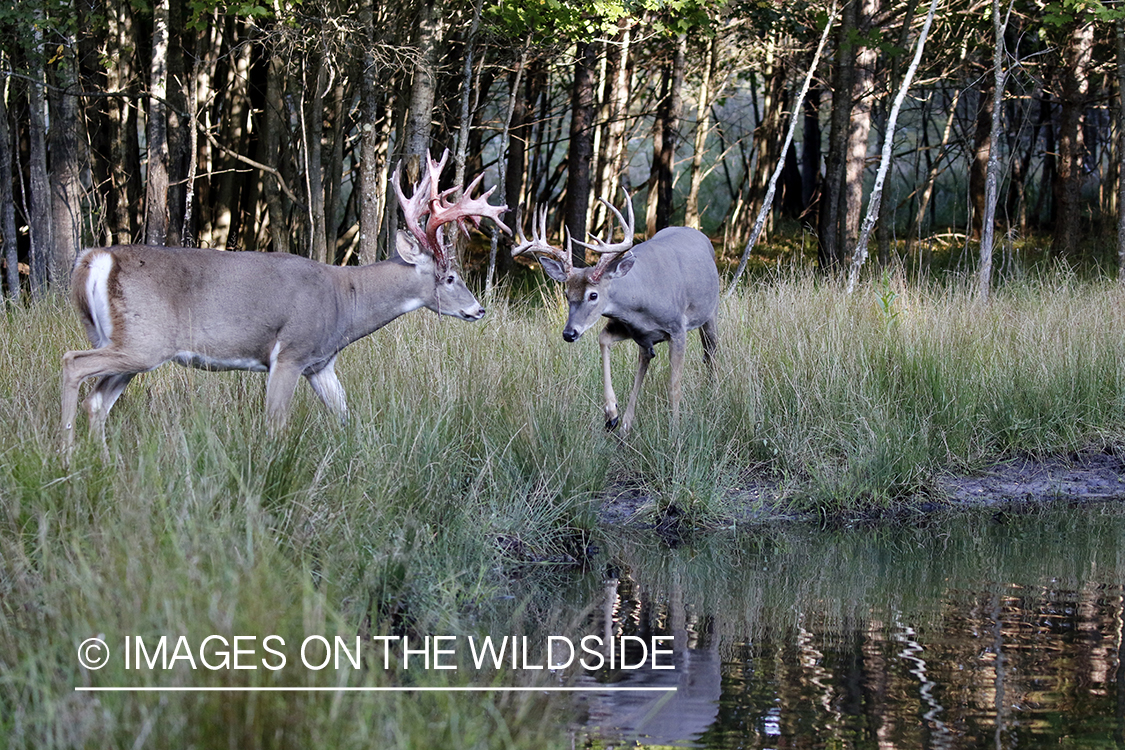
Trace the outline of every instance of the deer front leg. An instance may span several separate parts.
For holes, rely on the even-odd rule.
[[[605,326],[598,336],[602,359],[603,372],[605,429],[614,430],[619,424],[617,404],[617,398],[612,386],[611,373],[611,348],[620,341],[628,337],[615,329],[611,323]]]
[[[324,405],[335,415],[340,419],[341,423],[346,423],[347,415],[346,394],[334,370],[335,356],[321,371],[306,376],[309,383]]]

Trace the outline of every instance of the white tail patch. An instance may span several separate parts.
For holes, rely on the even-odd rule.
[[[113,327],[108,290],[108,280],[114,261],[111,254],[95,251],[91,253],[87,264],[89,271],[86,282],[86,297],[94,327],[95,339],[94,344],[96,348],[108,346],[111,342]]]

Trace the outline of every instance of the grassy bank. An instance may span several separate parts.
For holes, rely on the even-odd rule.
[[[638,409],[638,425],[625,440],[603,432],[596,335],[568,345],[560,337],[564,314],[554,288],[529,302],[494,301],[484,322],[469,325],[423,312],[407,316],[345,351],[337,368],[349,396],[351,421],[339,428],[301,384],[290,431],[274,440],[263,435],[263,376],[166,368],[136,378],[109,419],[110,460],[84,438],[68,467],[55,454],[61,352],[85,345],[75,316],[58,300],[6,313],[0,324],[0,733],[12,746],[118,746],[150,743],[208,747],[408,745],[449,747],[568,745],[558,730],[564,706],[533,694],[311,695],[96,695],[72,691],[85,684],[294,685],[480,684],[481,676],[400,670],[127,672],[117,660],[98,673],[82,670],[74,658],[76,643],[102,632],[115,645],[127,635],[280,635],[293,645],[305,635],[517,633],[543,617],[512,597],[511,582],[534,568],[581,561],[600,538],[598,503],[606,489],[636,491],[645,521],[674,514],[692,527],[746,514],[750,487],[766,482],[775,490],[770,512],[846,512],[910,502],[930,491],[936,472],[968,470],[1010,453],[1059,453],[1092,444],[1117,445],[1125,434],[1122,365],[1125,294],[1115,286],[1056,275],[1006,286],[987,307],[956,283],[919,289],[885,279],[848,296],[807,276],[774,276],[724,302],[720,320],[721,346],[713,379],[703,370],[697,336],[692,336],[681,423],[674,433],[666,422],[667,357],[662,347]],[[618,346],[614,380],[622,398],[631,382],[635,348]],[[506,685],[546,678],[501,671],[486,678]]]

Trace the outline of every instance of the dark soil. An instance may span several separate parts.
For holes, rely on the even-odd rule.
[[[1044,502],[1052,500],[1091,501],[1125,500],[1125,465],[1120,456],[1102,451],[1086,451],[1068,456],[1037,460],[1029,458],[1018,458],[1000,462],[973,476],[947,476],[939,478],[938,488],[951,503],[989,506],[1017,501]]]
[[[852,523],[858,520],[876,521],[911,516],[925,516],[942,509],[1005,507],[1046,503],[1054,501],[1085,502],[1125,501],[1125,460],[1114,451],[1092,449],[1063,456],[1046,458],[1018,457],[1001,461],[970,475],[943,474],[937,477],[933,491],[926,497],[893,512],[886,509],[847,514],[847,518],[828,519],[819,516],[819,521]],[[620,485],[605,494],[599,508],[599,520],[604,525],[649,529],[662,536],[677,538],[687,532],[684,514],[674,506],[664,509],[662,516],[654,519],[652,497],[637,489]],[[763,480],[741,490],[738,517],[726,520],[742,525],[808,520],[801,515],[784,512],[783,492],[775,483]]]

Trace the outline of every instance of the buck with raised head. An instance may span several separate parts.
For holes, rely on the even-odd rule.
[[[68,352],[62,358],[62,443],[70,450],[80,384],[90,377],[98,378],[84,402],[92,431],[100,434],[104,445],[104,425],[108,412],[133,377],[169,361],[208,370],[245,370],[267,372],[266,409],[271,430],[283,428],[298,379],[303,375],[326,407],[344,421],[347,412],[345,392],[334,370],[338,352],[405,313],[422,307],[471,322],[481,319],[486,312],[458,275],[443,234],[443,224],[490,218],[508,232],[500,217],[507,207],[487,204],[491,189],[475,200],[471,196],[483,177],[479,175],[456,202],[449,199],[452,190],[439,193],[438,180],[449,152],[438,162],[428,158],[428,168],[408,200],[401,190],[400,163],[392,181],[409,230],[397,232],[397,258],[358,267],[331,266],[295,255],[133,245],[86,249],[77,259],[72,279],[71,295],[94,349]]]
[[[565,251],[546,243],[546,208],[539,210],[532,218],[532,240],[527,240],[519,226],[518,244],[512,250],[513,255],[534,253],[549,277],[564,284],[569,311],[562,337],[569,342],[576,341],[601,315],[609,319],[599,336],[603,367],[606,429],[614,429],[619,423],[617,400],[611,383],[610,350],[617,342],[631,338],[639,347],[638,368],[624,414],[619,421],[625,432],[632,426],[637,399],[657,342],[670,342],[670,398],[673,423],[678,418],[683,364],[688,332],[699,328],[705,361],[710,367],[717,342],[716,318],[719,300],[719,280],[712,244],[703,233],[687,227],[668,227],[634,247],[634,216],[631,200],[626,193],[627,221],[611,203],[601,199],[621,223],[625,236],[621,242],[610,244],[594,237],[592,243],[576,242],[600,254],[595,266],[574,269],[571,259],[571,239],[567,233]]]

